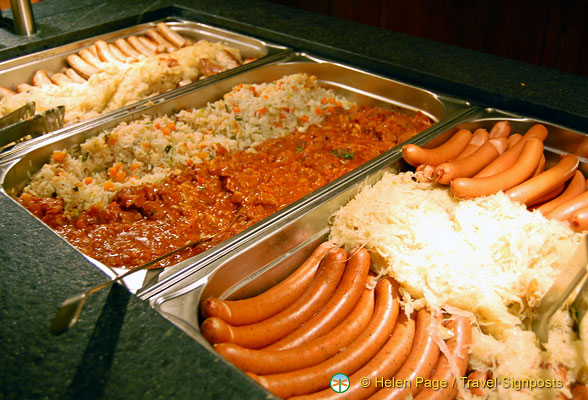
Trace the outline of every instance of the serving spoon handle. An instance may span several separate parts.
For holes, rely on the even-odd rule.
[[[88,296],[105,288],[121,280],[134,273],[145,269],[180,251],[207,241],[212,239],[216,235],[212,235],[192,241],[172,251],[162,255],[136,268],[132,269],[117,277],[111,280],[106,281],[86,291],[66,299],[61,305],[55,316],[50,330],[52,334],[57,335],[62,334],[75,325],[81,313],[84,303]]]

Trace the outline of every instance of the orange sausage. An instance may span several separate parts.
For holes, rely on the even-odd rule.
[[[155,30],[151,28],[146,31],[145,35],[154,41],[159,45],[164,47],[164,49],[168,52],[172,52],[178,49],[175,47]]]
[[[532,176],[533,177],[537,176],[538,175],[543,172],[545,167],[546,161],[545,155],[543,155],[540,160],[538,165]]]
[[[127,38],[127,42],[136,50],[141,54],[145,56],[149,56],[155,53],[152,51],[142,43],[139,40],[136,36],[130,36],[128,37]]]
[[[5,97],[17,94],[17,93],[12,90],[5,87],[0,87],[0,99],[4,97]]]
[[[580,232],[584,231],[588,229],[588,207],[584,207],[573,212],[569,218],[569,223],[570,221],[571,226],[576,232]]]
[[[165,47],[160,45],[159,44],[144,36],[138,36],[138,40],[147,48],[152,52],[156,54],[157,54],[165,52]]]
[[[500,138],[505,138],[509,136],[511,130],[510,125],[508,121],[500,121],[495,124],[491,130],[489,134],[489,138],[491,139]]]
[[[472,384],[474,383],[469,383],[469,389],[472,394],[476,396],[486,396],[485,390],[481,389],[482,385],[488,378],[488,372],[473,371],[468,377],[468,381],[478,381],[481,383]]]
[[[78,83],[83,83],[87,82],[86,79],[85,79],[77,73],[74,69],[70,68],[66,69],[65,73],[73,82]]]
[[[73,81],[66,75],[62,73],[57,73],[53,75],[52,75],[50,79],[55,84],[60,86],[65,83],[73,83]]]
[[[109,43],[108,48],[112,54],[118,61],[123,62],[127,62],[129,57],[126,56],[118,47],[113,44]]]
[[[329,387],[329,383],[332,376],[337,373],[350,375],[364,365],[375,355],[388,339],[395,326],[399,309],[399,301],[397,293],[390,279],[384,278],[379,281],[376,287],[376,304],[374,313],[366,329],[353,343],[333,357],[319,364],[306,368],[285,373],[259,376],[251,373],[247,374],[274,394],[283,398],[310,393]]]
[[[577,196],[560,204],[559,206],[555,207],[552,211],[548,213],[546,217],[549,219],[556,219],[562,221],[568,220],[571,215],[576,211],[582,208],[588,207],[588,191],[584,191],[584,192]]]
[[[537,124],[530,128],[520,140],[496,159],[473,177],[478,178],[491,176],[505,171],[511,167],[517,160],[525,144],[529,139],[534,138],[541,140],[542,143],[547,136],[548,132],[546,128],[543,125]]]
[[[451,186],[451,190],[456,197],[465,198],[473,198],[481,196],[487,196],[498,192],[507,190],[523,182],[531,176],[535,170],[543,154],[543,141],[533,138],[524,142],[524,146],[520,155],[516,162],[508,170],[492,176],[480,178],[458,178],[452,181]]]
[[[102,40],[99,40],[95,42],[95,46],[97,51],[98,56],[102,61],[107,62],[116,62],[120,61],[110,50],[109,46],[106,42]]]
[[[174,46],[178,48],[184,47],[187,43],[186,39],[185,39],[171,29],[166,23],[160,22],[156,26],[161,35]]]
[[[584,400],[588,399],[588,387],[584,385],[580,384],[576,384],[573,389],[572,392],[572,399],[575,400]]]
[[[404,160],[409,164],[416,167],[422,164],[427,164],[435,166],[455,158],[462,152],[469,143],[472,138],[472,134],[469,130],[461,129],[454,134],[454,135],[441,145],[432,149],[426,149],[414,144],[408,144],[403,146],[402,153]]]
[[[87,79],[91,76],[99,72],[100,71],[88,63],[79,56],[75,54],[67,56],[67,62],[76,72],[82,76]]]
[[[470,177],[474,175],[502,153],[508,147],[508,141],[504,138],[490,140],[481,146],[469,156],[458,160],[441,164],[436,167],[434,174],[435,182],[440,184],[447,185],[453,180],[460,177]]]
[[[17,89],[16,87],[18,93],[29,92],[33,90],[34,88],[34,87],[28,84],[24,83],[21,83],[17,85]]]
[[[562,183],[562,184],[556,187],[545,194],[541,196],[534,200],[527,203],[527,206],[531,209],[537,208],[537,206],[553,199],[561,194],[565,188],[565,183]]]
[[[363,367],[349,377],[350,386],[345,392],[344,398],[348,400],[363,399],[368,397],[378,389],[375,383],[375,379],[388,379],[392,377],[404,363],[408,357],[413,342],[415,331],[415,322],[414,317],[408,318],[403,312],[399,317],[396,325],[392,334],[386,343],[376,355]],[[329,388],[310,395],[290,398],[289,400],[297,400],[340,399],[342,395]],[[361,379],[365,377],[369,378],[372,383],[369,387],[365,388],[361,386]]]
[[[516,133],[511,135],[507,138],[509,142],[509,149],[513,147],[515,144],[519,142],[523,135]]]
[[[586,181],[581,171],[576,170],[572,179],[569,183],[567,187],[561,195],[549,202],[544,204],[537,208],[545,217],[547,215],[557,207],[565,202],[574,198],[578,196],[586,190]]]
[[[332,329],[346,317],[353,308],[359,297],[366,282],[370,267],[370,253],[364,248],[352,250],[350,258],[347,263],[343,276],[337,288],[325,306],[313,317],[301,327],[277,342],[267,347],[266,350],[283,350],[299,346],[330,331]]]
[[[460,375],[456,378],[452,371],[445,353],[441,355],[435,368],[435,373],[429,378],[435,382],[452,382],[454,378],[459,379],[464,376],[469,362],[469,350],[472,340],[471,323],[466,317],[457,317],[457,319],[450,321],[447,326],[453,332],[453,336],[447,341],[447,345],[448,349],[455,361]],[[446,387],[435,390],[432,388],[424,388],[414,399],[423,400],[427,399],[438,400],[453,400],[458,390],[458,385],[452,385],[450,384]]]
[[[469,143],[466,147],[456,158],[456,160],[462,159],[467,157],[478,149],[487,142],[489,138],[489,132],[485,129],[481,128],[474,131],[473,135]]]
[[[409,355],[406,361],[394,377],[400,381],[410,381],[410,385],[406,385],[401,388],[382,388],[369,399],[404,399],[409,395],[415,396],[422,388],[422,386],[417,386],[416,381],[417,377],[429,377],[436,365],[440,355],[440,350],[434,339],[434,332],[435,328],[440,322],[438,318],[432,317],[430,313],[423,308],[417,313],[417,318],[415,338]]]
[[[82,49],[78,52],[82,59],[83,59],[89,64],[94,67],[100,69],[101,63],[100,59],[87,49]]]
[[[214,346],[216,350],[228,360],[244,371],[248,371],[258,374],[271,374],[291,371],[315,365],[333,356],[342,349],[350,345],[365,329],[374,311],[374,289],[365,289],[352,312],[335,328],[323,336],[297,347],[281,351],[261,349],[259,350],[247,349],[231,343],[222,343]]]
[[[567,154],[554,166],[534,177],[504,192],[512,201],[516,201],[524,204],[528,204],[543,195],[563,184],[573,176],[579,165],[579,160],[575,155]]]
[[[135,49],[123,38],[120,38],[115,41],[115,45],[120,49],[122,53],[131,58],[139,57],[141,54]]]
[[[252,324],[241,326],[232,326],[220,319],[215,317],[206,318],[201,327],[202,334],[211,344],[222,343],[234,343],[243,347],[259,349],[273,343],[289,334],[311,318],[314,314],[324,306],[336,288],[341,278],[345,265],[347,254],[342,248],[330,249],[321,263],[314,279],[298,299],[284,310],[265,320]]]
[[[433,179],[436,167],[426,164],[421,164],[416,168],[415,173],[415,179],[419,182],[431,182]]]
[[[311,282],[315,275],[320,262],[328,251],[336,246],[331,242],[324,242],[316,248],[307,260],[293,273],[281,282],[255,297],[236,301],[222,300],[212,297],[207,299],[202,303],[201,310],[204,318],[217,317],[232,325],[246,325],[264,320],[283,310],[291,304],[301,295]]]
[[[33,77],[32,82],[34,86],[41,87],[47,85],[53,85],[53,83],[47,74],[46,71],[41,69],[36,71]]]

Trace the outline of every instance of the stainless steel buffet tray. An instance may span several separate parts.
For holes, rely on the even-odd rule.
[[[187,107],[201,107],[212,101],[216,101],[235,86],[241,83],[259,83],[270,82],[292,73],[305,73],[317,76],[320,82],[359,104],[383,106],[412,112],[421,111],[439,124],[443,124],[466,112],[473,112],[466,102],[434,94],[424,90],[351,68],[302,54],[291,55],[279,62],[254,68],[239,74],[234,74],[210,84],[193,90],[184,90],[173,95],[152,106],[104,119],[100,125],[67,130],[58,135],[48,137],[42,142],[30,147],[24,154],[8,163],[0,164],[0,180],[3,191],[11,196],[16,196],[28,182],[31,175],[40,169],[44,163],[48,161],[53,151],[78,145],[88,138],[110,129],[123,122],[128,122],[146,115],[156,115],[169,114]],[[151,285],[158,291],[214,260],[229,253],[250,235],[274,224],[283,224],[283,219],[302,206],[310,203],[323,192],[330,192],[335,182],[311,194],[208,251],[167,268]],[[145,274],[137,273],[132,281],[124,281],[133,293],[144,286]],[[92,263],[109,276],[120,274],[121,270],[114,270],[93,259],[89,258]],[[364,169],[360,168],[341,178],[337,182],[344,181],[360,173]],[[426,131],[417,136],[422,137],[428,135]],[[145,296],[150,291],[146,287]]]
[[[281,222],[264,231],[249,237],[238,248],[200,269],[195,270],[163,291],[149,297],[150,305],[170,321],[214,353],[212,346],[203,338],[199,326],[202,321],[199,311],[200,302],[211,296],[227,299],[237,299],[250,297],[262,292],[282,280],[301,264],[319,244],[327,238],[330,230],[329,219],[336,211],[354,197],[363,185],[376,183],[386,172],[396,173],[411,168],[401,159],[401,149],[397,148],[365,166],[362,171],[334,184],[313,202],[297,208],[284,217]],[[538,122],[542,123],[549,129],[549,138],[546,142],[548,165],[555,162],[563,151],[576,153],[577,149],[588,145],[588,135],[543,121],[539,121],[489,109],[479,110],[474,114],[459,116],[450,127],[441,125],[430,132],[410,141],[428,148],[441,142],[460,128],[475,129],[481,127],[489,129],[498,121],[509,120],[513,132],[524,133],[529,127]],[[581,155],[581,169],[586,175],[588,160]]]
[[[221,42],[239,50],[243,59],[252,57],[258,60],[251,63],[257,65],[264,62],[269,57],[290,51],[286,47],[268,42],[249,36],[223,29],[174,17],[138,25],[78,41],[65,45],[5,61],[0,62],[0,86],[16,91],[17,84],[24,83],[30,84],[36,71],[44,70],[50,75],[65,71],[68,67],[66,60],[68,56],[90,47],[98,40],[103,40],[109,44],[117,39],[142,34],[156,26],[158,22],[164,22],[174,31],[195,42],[203,39],[213,42]],[[148,98],[118,109],[93,119],[94,120],[102,118],[108,115],[114,115],[127,112],[145,103],[167,95],[165,93],[152,96]],[[207,83],[218,75],[214,75],[209,78],[194,82],[180,89],[189,90]],[[252,67],[246,64],[219,74],[221,77],[227,74],[237,72],[245,67]],[[86,120],[69,126],[84,124],[91,120]]]

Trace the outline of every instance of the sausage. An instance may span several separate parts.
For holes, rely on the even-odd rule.
[[[451,190],[456,197],[465,198],[472,198],[494,194],[498,192],[507,190],[523,182],[532,175],[543,154],[543,141],[533,138],[524,142],[524,146],[520,155],[516,162],[507,170],[498,174],[481,178],[458,178],[452,181],[451,186]]]
[[[482,385],[488,378],[488,373],[486,372],[474,371],[468,375],[468,381],[479,381],[479,384],[474,384],[470,383],[469,389],[471,393],[476,396],[486,396],[485,390],[481,389]]]
[[[102,63],[99,58],[92,53],[87,49],[82,49],[78,52],[82,59],[83,59],[89,64],[96,68],[100,69],[101,63]]]
[[[308,320],[319,310],[323,307],[331,296],[340,280],[344,269],[347,255],[344,249],[337,248],[330,250],[322,261],[315,277],[311,283],[299,297],[284,310],[265,320],[252,324],[241,326],[232,326],[220,319],[215,317],[208,318],[203,322],[201,329],[203,336],[212,344],[227,342],[237,344],[243,347],[257,349],[265,347],[286,336]]]
[[[562,203],[545,216],[549,219],[556,219],[561,221],[565,221],[576,211],[580,209],[588,206],[588,191],[584,191],[583,193]]]
[[[158,33],[155,29],[152,28],[147,30],[145,34],[148,37],[157,43],[161,46],[163,46],[168,53],[170,53],[177,50],[178,49],[171,44],[171,43]]]
[[[108,50],[109,48],[111,54],[120,62],[128,62],[129,57],[128,57],[124,54],[122,52],[118,47],[111,43],[108,44]]]
[[[62,73],[56,73],[50,77],[51,81],[55,84],[59,86],[63,85],[64,83],[69,84],[73,83],[73,81],[66,75]]]
[[[556,165],[534,177],[504,192],[511,200],[526,204],[533,201],[552,190],[563,184],[573,176],[579,165],[579,158],[571,154],[566,154]]]
[[[507,138],[509,141],[509,149],[513,147],[515,144],[519,142],[523,135],[516,133],[511,135]]]
[[[232,53],[225,49],[222,49],[216,53],[216,60],[226,69],[232,69],[237,67],[241,64],[240,62]]]
[[[102,61],[107,62],[116,62],[120,61],[110,50],[109,46],[106,42],[102,40],[99,40],[95,42],[95,46],[98,54],[98,56]]]
[[[98,54],[97,49],[95,45],[96,44],[92,44],[92,45],[88,47],[88,49],[92,54],[95,57],[99,57]]]
[[[133,58],[139,57],[141,54],[135,49],[123,38],[120,38],[115,41],[115,45],[120,49],[120,51],[128,57]]]
[[[144,36],[138,36],[138,40],[148,49],[155,54],[164,53],[166,50],[164,46],[162,46],[148,38]]]
[[[527,207],[531,209],[537,208],[537,206],[553,199],[561,194],[565,188],[565,183],[563,183],[541,196],[534,200],[527,203]]]
[[[544,204],[537,208],[544,216],[548,215],[554,209],[565,202],[574,198],[578,196],[586,190],[586,181],[581,171],[576,170],[573,177],[566,188],[561,195],[547,203]]]
[[[478,178],[491,176],[505,171],[511,167],[517,160],[526,142],[527,141],[532,138],[537,138],[543,142],[547,136],[547,130],[543,125],[537,124],[528,130],[522,138],[515,144],[477,174],[473,177]]]
[[[576,232],[580,232],[584,231],[588,229],[588,207],[584,207],[577,210],[573,212],[570,216],[568,220],[571,226]]]
[[[47,74],[46,71],[41,69],[36,71],[32,79],[32,82],[34,86],[41,87],[47,85],[53,85],[53,83]]]
[[[324,307],[313,317],[301,327],[277,342],[267,347],[266,350],[283,350],[299,346],[330,331],[332,329],[346,317],[353,308],[359,297],[366,282],[370,267],[370,254],[365,248],[353,249],[350,258],[347,262],[346,267],[340,282],[332,296]]]
[[[467,157],[477,150],[484,144],[488,141],[489,137],[489,132],[485,129],[481,128],[474,131],[472,138],[469,143],[463,151],[457,156],[456,160],[462,159]]]
[[[70,68],[68,68],[67,70],[66,68],[65,74],[75,83],[83,83],[87,82],[86,79],[85,79],[77,73],[74,69]]]
[[[415,173],[415,179],[419,182],[431,182],[433,179],[436,167],[426,164],[421,164],[416,168]]]
[[[502,153],[508,145],[507,139],[503,138],[490,140],[481,146],[469,156],[455,161],[443,163],[436,167],[434,174],[435,182],[440,184],[447,185],[453,180],[460,177],[470,177],[474,175]]]
[[[0,99],[4,97],[5,97],[17,94],[17,93],[5,87],[1,87],[0,85]]]
[[[67,61],[70,66],[79,74],[83,77],[87,79],[91,76],[99,72],[99,70],[89,64],[79,56],[75,54],[67,56]]]
[[[416,385],[416,377],[429,377],[432,371],[435,367],[439,358],[440,350],[434,339],[434,332],[435,328],[440,322],[438,318],[434,317],[425,309],[420,309],[417,315],[416,332],[412,347],[408,357],[406,361],[400,369],[394,376],[401,381],[410,381],[410,385],[406,385],[401,388],[383,388],[376,392],[370,399],[404,399],[409,395],[415,396],[423,388]]]
[[[152,51],[141,42],[139,40],[136,36],[130,36],[128,37],[127,38],[127,42],[136,50],[141,54],[145,56],[149,56],[155,53]]]
[[[575,400],[584,400],[588,399],[588,388],[586,385],[580,384],[576,384],[573,389],[572,392],[572,399]]]
[[[187,43],[186,39],[185,39],[171,29],[167,24],[161,22],[156,25],[156,27],[163,37],[168,41],[174,46],[178,48],[184,47]]]
[[[28,84],[24,83],[21,83],[17,85],[17,91],[18,93],[29,92],[33,90],[34,88],[34,87]]]
[[[224,69],[218,64],[208,58],[204,57],[199,60],[199,67],[204,77],[207,77],[215,75],[224,71]]]
[[[445,354],[441,354],[436,366],[434,374],[429,378],[436,382],[452,382],[454,378],[459,379],[464,376],[469,362],[469,350],[472,340],[472,336],[471,325],[469,319],[465,317],[457,317],[456,319],[449,322],[447,326],[452,331],[453,335],[447,342],[447,346],[450,353],[455,362],[459,373],[459,377],[455,377],[448,360]],[[449,384],[447,387],[435,389],[425,387],[415,398],[415,400],[423,400],[427,399],[436,400],[453,400],[458,390],[458,385],[453,385]]]
[[[435,166],[455,158],[462,152],[469,143],[473,135],[469,130],[464,129],[460,129],[450,138],[446,142],[435,148],[431,149],[426,149],[414,144],[408,144],[403,146],[402,153],[404,160],[409,164],[415,167],[422,164],[427,164]]]
[[[398,315],[399,307],[398,295],[394,286],[387,277],[379,281],[376,287],[376,303],[375,310],[366,329],[353,343],[333,357],[314,366],[285,373],[259,376],[251,373],[247,374],[274,394],[283,398],[315,392],[328,387],[331,378],[336,372],[350,375],[364,365],[375,355],[388,339],[395,326]]]
[[[265,374],[286,372],[315,365],[333,356],[342,349],[350,345],[365,329],[374,311],[374,289],[364,289],[361,296],[353,310],[338,326],[323,336],[297,347],[281,351],[261,349],[259,350],[247,349],[231,343],[222,343],[214,346],[216,350],[228,360],[244,371],[248,371],[258,374]]]
[[[350,386],[345,392],[344,399],[364,399],[368,397],[378,389],[375,383],[376,379],[390,379],[404,363],[408,357],[413,342],[415,331],[415,321],[414,316],[408,317],[403,313],[401,313],[392,334],[386,343],[374,357],[364,366],[349,377]],[[297,400],[340,399],[341,395],[329,388],[303,397],[293,397],[289,400]],[[365,377],[369,378],[372,384],[365,388],[361,386],[361,379]]]
[[[543,155],[540,160],[538,165],[532,176],[533,177],[534,177],[544,172],[546,161],[545,155]]]
[[[320,262],[328,251],[336,246],[331,242],[324,242],[316,248],[307,260],[293,273],[281,282],[257,296],[247,299],[232,301],[209,297],[202,303],[201,310],[204,318],[217,317],[232,325],[246,325],[264,320],[283,310],[291,304],[301,295],[311,282],[315,275]]]
[[[505,138],[509,136],[511,130],[510,125],[508,121],[502,121],[495,123],[489,134],[489,139],[501,138],[501,137]]]

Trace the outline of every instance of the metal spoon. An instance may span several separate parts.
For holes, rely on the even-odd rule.
[[[147,268],[178,252],[187,248],[210,240],[216,236],[219,232],[217,234],[195,240],[188,243],[172,251],[162,255],[138,267],[128,271],[114,279],[102,283],[84,292],[69,298],[63,302],[54,319],[51,329],[51,334],[58,335],[64,333],[70,328],[75,325],[81,313],[85,301],[88,296],[119,281],[136,272]]]

